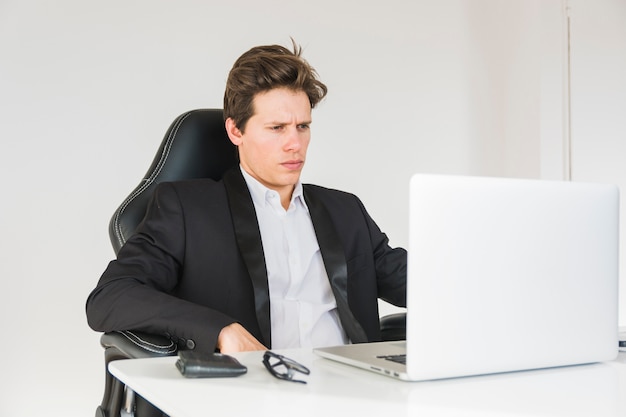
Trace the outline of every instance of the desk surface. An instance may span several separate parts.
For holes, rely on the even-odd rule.
[[[124,360],[112,362],[109,366],[110,372],[172,417],[190,417],[211,415],[308,416],[360,415],[427,416],[626,416],[626,353],[622,352],[615,361],[597,364],[424,382],[403,382],[318,357],[309,350],[275,351],[300,362],[312,369],[306,385],[278,380],[270,375],[261,362],[262,352],[249,352],[235,355],[248,369],[248,374],[234,378],[206,379],[188,379],[182,376],[175,366],[176,357]]]

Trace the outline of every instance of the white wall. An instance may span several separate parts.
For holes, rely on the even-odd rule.
[[[621,191],[621,219],[620,230],[621,242],[625,242],[626,232],[626,59],[626,0],[604,0],[596,4],[583,0],[569,0],[569,9],[571,32],[571,160],[570,167],[572,180],[612,183],[618,185]],[[621,243],[620,252],[621,277],[620,296],[620,323],[626,326],[626,245]]]
[[[406,189],[409,176],[415,171],[527,177],[540,177],[562,162],[559,146],[545,146],[562,141],[563,23],[562,0],[416,0],[360,1],[232,0],[227,2],[142,0],[98,3],[75,0],[0,0],[0,121],[3,149],[0,155],[3,195],[0,212],[3,289],[0,293],[0,314],[4,337],[0,350],[0,363],[6,383],[0,394],[0,416],[59,415],[90,415],[101,398],[104,368],[97,335],[86,326],[84,302],[113,253],[108,241],[107,226],[110,215],[145,172],[168,124],[180,113],[191,108],[221,107],[224,80],[235,58],[251,46],[269,43],[288,44],[290,35],[304,46],[305,54],[331,89],[327,99],[314,113],[314,136],[304,180],[356,192],[395,245],[406,245]]]

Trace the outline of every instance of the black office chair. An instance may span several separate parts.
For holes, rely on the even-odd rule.
[[[123,202],[112,216],[109,227],[110,238],[116,255],[127,239],[132,235],[143,218],[151,195],[157,184],[161,182],[195,178],[210,178],[218,180],[226,170],[238,163],[236,153],[236,148],[229,140],[225,130],[222,109],[201,109],[186,112],[176,118],[167,131],[158,151],[148,171],[140,183]],[[113,360],[135,358],[175,355],[179,346],[164,336],[132,331],[118,332],[104,333],[101,338],[101,343],[105,350],[105,393],[101,404],[96,411],[96,417],[118,417],[123,412],[125,416],[145,417],[162,416],[161,412],[125,386],[108,372],[108,363]],[[381,321],[381,331],[383,340],[405,340],[405,313],[400,313],[384,317]]]

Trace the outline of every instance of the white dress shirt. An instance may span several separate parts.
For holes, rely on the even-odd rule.
[[[336,303],[325,269],[309,212],[302,193],[302,185],[299,181],[294,190],[288,210],[282,207],[279,194],[275,191],[267,188],[242,169],[242,172],[251,194],[259,225],[268,276],[270,302],[272,349],[327,346],[345,344],[348,340],[339,320]]]

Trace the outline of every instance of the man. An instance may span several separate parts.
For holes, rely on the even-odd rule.
[[[406,304],[406,252],[402,248],[390,249],[387,239],[367,213],[359,199],[353,195],[299,182],[310,139],[311,111],[326,95],[327,87],[317,79],[317,74],[301,56],[301,49],[294,44],[294,52],[277,45],[256,47],[245,53],[236,61],[228,77],[224,99],[225,126],[230,139],[238,148],[240,165],[228,171],[220,182],[207,179],[165,183],[157,187],[142,224],[109,265],[87,301],[88,324],[96,331],[137,330],[166,335],[190,348],[227,353],[272,348],[310,347],[380,340],[377,299],[381,298],[401,307]]]

